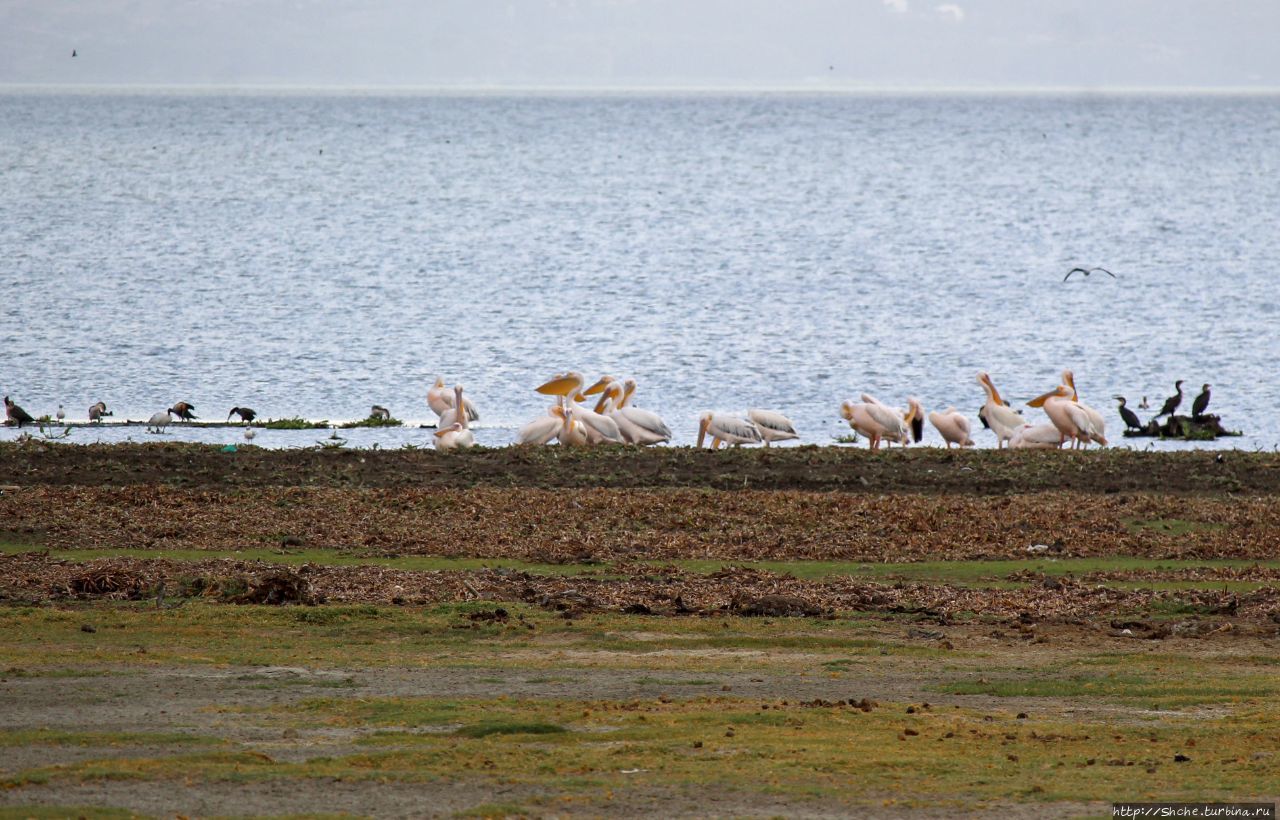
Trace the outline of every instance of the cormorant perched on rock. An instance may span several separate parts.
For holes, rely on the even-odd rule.
[[[8,396],[4,396],[4,403],[6,414],[6,424],[13,423],[20,428],[24,424],[34,423],[35,419],[19,406],[14,403]]]
[[[1136,413],[1126,407],[1126,398],[1121,396],[1112,397],[1119,402],[1119,413],[1127,428],[1134,429],[1141,429],[1143,425]]]
[[[257,413],[253,409],[245,407],[233,407],[230,411],[227,418],[230,419],[232,415],[240,415],[242,422],[252,422],[255,418]]]
[[[194,411],[194,405],[184,401],[178,403],[168,410],[179,419],[189,421],[198,418],[190,411]]]
[[[1204,413],[1207,408],[1211,398],[1210,387],[1209,383],[1202,386],[1202,391],[1195,399],[1192,406],[1192,415],[1193,419],[1198,420]]]
[[[1175,381],[1176,395],[1167,398],[1161,410],[1154,418],[1167,415],[1172,415],[1181,403],[1183,397],[1183,393],[1181,385],[1184,384],[1182,380]]]
[[[88,415],[91,422],[101,422],[102,417],[114,415],[108,411],[104,402],[99,401],[89,408]]]
[[[373,405],[370,414],[370,418],[386,420],[391,418],[389,410],[383,406],[377,405]]]

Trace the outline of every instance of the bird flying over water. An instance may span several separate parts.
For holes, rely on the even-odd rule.
[[[1075,267],[1068,272],[1062,282],[1066,282],[1070,276],[1076,273],[1081,273],[1087,278],[1091,273],[1100,271],[1107,274],[1113,278],[1117,278],[1115,274],[1104,268],[1100,267],[1095,267],[1087,269],[1080,267]]]

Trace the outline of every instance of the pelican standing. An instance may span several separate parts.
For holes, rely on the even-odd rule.
[[[576,404],[585,398],[582,391],[585,381],[581,373],[573,370],[558,375],[536,388],[537,392],[547,395],[556,395],[565,400],[566,416],[570,423],[577,422],[581,424],[590,443],[626,443],[614,419]]]
[[[747,413],[748,418],[755,424],[766,447],[770,446],[771,442],[797,439],[798,435],[792,422],[786,417],[779,413],[773,411],[756,409],[749,409]]]
[[[913,439],[918,442],[923,438],[923,411],[917,399],[913,397],[908,399],[908,410],[904,413],[885,404],[869,394],[863,393],[861,398],[873,420],[885,431],[880,436],[887,441],[896,441],[905,446]]]
[[[456,399],[454,393],[446,387],[443,377],[437,377],[433,386],[428,390],[427,399],[430,409],[438,415],[441,419],[439,426],[443,427],[454,422],[457,418],[451,418],[449,422],[444,421],[445,412],[454,409]],[[469,422],[479,421],[479,414],[472,402],[468,398],[464,403],[467,413]]]
[[[1014,431],[1026,424],[1026,420],[1003,401],[987,372],[980,372],[976,378],[988,397],[982,408],[982,416],[985,422],[997,437],[997,449],[1002,448],[1010,439]]]
[[[474,434],[468,429],[467,415],[463,395],[463,387],[455,384],[454,391],[454,408],[461,407],[465,410],[460,413],[455,413],[456,419],[434,433],[436,449],[443,450],[466,449],[475,446]]]
[[[759,443],[762,439],[760,431],[752,422],[730,415],[706,411],[699,418],[699,432],[696,446],[702,449],[707,433],[712,434],[712,449],[718,449],[721,443],[727,443],[735,445]]]
[[[622,383],[614,381],[605,386],[604,394],[594,411],[602,412],[616,423],[623,438],[629,443],[643,445],[652,445],[671,440],[671,432],[662,419],[656,413],[627,405],[635,388],[635,381],[630,379]]]
[[[943,411],[933,411],[928,414],[929,421],[938,431],[946,443],[948,450],[954,444],[961,447],[971,447],[976,444],[970,437],[970,425],[968,419],[952,406]]]
[[[1092,423],[1086,412],[1075,402],[1071,400],[1072,390],[1065,385],[1059,385],[1053,390],[1028,402],[1029,406],[1042,408],[1060,434],[1060,440],[1073,439],[1073,448],[1091,440],[1106,444],[1105,438],[1095,437]]]
[[[1070,388],[1072,401],[1076,403],[1085,413],[1088,417],[1092,428],[1090,439],[1106,446],[1105,433],[1105,419],[1098,411],[1080,401],[1074,379],[1073,373],[1070,369],[1062,371],[1063,383]]]
[[[101,423],[102,418],[106,416],[112,416],[114,413],[108,412],[107,407],[104,402],[99,401],[90,407],[88,411],[88,416],[91,422]]]
[[[853,430],[867,438],[870,450],[877,451],[882,441],[899,441],[905,444],[907,438],[902,419],[891,409],[874,401],[868,402],[870,396],[863,394],[861,403],[848,400],[842,403],[842,415]]]

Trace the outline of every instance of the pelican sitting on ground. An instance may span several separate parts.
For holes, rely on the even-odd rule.
[[[146,428],[148,432],[161,433],[167,425],[171,423],[172,419],[170,414],[172,410],[165,410],[154,414],[148,421]]]
[[[753,422],[731,415],[706,411],[699,418],[699,431],[696,447],[702,448],[708,432],[712,437],[712,449],[717,449],[723,443],[735,445],[759,443],[762,439],[760,431]]]
[[[443,427],[454,422],[455,418],[446,423],[443,419],[446,412],[454,408],[456,399],[453,391],[448,389],[442,376],[437,378],[433,386],[428,390],[427,401],[431,410],[437,414],[441,419],[439,426]],[[469,422],[479,421],[479,414],[472,402],[468,399],[463,403],[466,408]]]
[[[621,383],[613,381],[604,388],[604,394],[595,408],[596,412],[603,413],[615,421],[625,442],[642,445],[652,445],[671,440],[671,433],[668,427],[656,413],[638,408],[629,406],[629,402],[636,385],[635,380],[629,379]]]
[[[1087,413],[1075,402],[1071,400],[1072,390],[1065,385],[1059,385],[1054,390],[1026,402],[1029,406],[1042,408],[1060,434],[1060,440],[1073,439],[1073,448],[1092,440],[1105,445],[1106,440],[1094,432],[1093,425]]]
[[[181,420],[190,421],[198,418],[193,412],[195,406],[185,401],[180,401],[167,411]]]
[[[1192,418],[1197,421],[1202,417],[1209,404],[1211,396],[1210,387],[1209,383],[1202,385],[1202,392],[1194,399],[1192,407]]]
[[[234,407],[229,411],[227,419],[229,421],[232,415],[239,415],[242,422],[248,423],[254,421],[257,412],[250,408],[244,407]]]
[[[970,437],[970,425],[968,419],[953,407],[949,407],[942,412],[934,411],[928,414],[929,421],[938,431],[946,442],[946,446],[949,450],[953,444],[963,447],[971,447],[976,444]]]
[[[786,417],[779,413],[773,411],[756,409],[749,409],[747,413],[748,418],[755,424],[766,447],[770,446],[771,442],[797,439],[798,435],[792,422]]]
[[[108,412],[107,407],[104,402],[99,401],[90,407],[88,411],[88,416],[91,422],[101,423],[101,419],[106,416],[112,416],[114,413]]]
[[[1183,382],[1182,380],[1175,381],[1176,394],[1166,399],[1160,412],[1154,418],[1173,414],[1181,403],[1183,396],[1182,386]]]
[[[517,434],[517,444],[545,445],[558,436],[562,429],[565,419],[563,407],[558,405],[549,408],[548,414],[537,418],[520,428]]]
[[[1012,436],[1013,432],[1027,423],[1025,419],[1003,401],[987,372],[980,372],[977,376],[977,380],[987,394],[987,400],[981,411],[984,422],[997,437],[997,448],[1000,449]]]
[[[16,424],[17,427],[21,428],[23,424],[29,424],[35,422],[34,418],[23,409],[15,403],[6,395],[3,400],[6,412],[6,424]]]
[[[616,422],[607,416],[576,404],[585,398],[582,392],[585,380],[580,372],[570,371],[554,377],[536,389],[540,394],[561,396],[566,402],[566,416],[569,422],[578,422],[584,427],[589,443],[626,443]]]
[[[1073,371],[1067,369],[1062,372],[1063,383],[1070,388],[1072,401],[1076,403],[1088,416],[1092,427],[1090,439],[1105,446],[1105,420],[1100,412],[1080,401],[1074,379]]]
[[[1130,409],[1126,405],[1126,398],[1122,396],[1112,397],[1119,402],[1118,412],[1125,424],[1127,429],[1141,429],[1143,426],[1139,417]]]
[[[1045,423],[1034,425],[1027,423],[1015,430],[1009,441],[1009,449],[1059,449],[1062,444],[1062,436],[1057,427],[1050,423]]]
[[[434,433],[436,449],[441,450],[467,449],[475,445],[474,434],[468,429],[467,415],[463,398],[463,389],[461,385],[455,385],[454,390],[455,398],[454,407],[464,407],[464,412],[455,414],[458,418]]]

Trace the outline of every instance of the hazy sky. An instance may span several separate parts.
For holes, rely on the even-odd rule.
[[[823,88],[849,86],[1280,86],[1280,0],[493,0],[0,0],[0,83],[560,86],[762,86]]]

